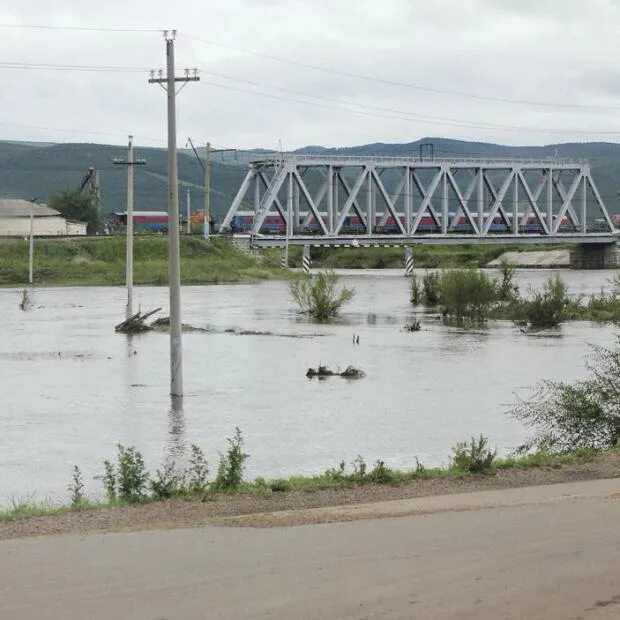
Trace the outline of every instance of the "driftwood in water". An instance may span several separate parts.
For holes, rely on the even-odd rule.
[[[317,369],[309,368],[306,373],[306,377],[311,378],[316,377],[320,379],[332,376],[339,376],[351,379],[356,379],[364,377],[365,373],[361,370],[350,365],[342,372],[334,372],[325,366],[319,365]]]
[[[162,309],[158,308],[149,312],[143,313],[140,311],[114,327],[116,332],[131,334],[138,333],[152,330],[152,327],[146,324],[146,319]]]
[[[166,332],[166,333],[170,331],[170,317],[160,317],[154,321],[150,324],[150,328],[160,332]],[[210,329],[197,327],[188,324],[182,323],[181,327],[183,332],[204,332],[206,333],[211,331]]]
[[[410,332],[416,332],[421,330],[421,324],[419,320],[414,319],[412,322],[413,323],[405,324],[404,329],[405,331]]]

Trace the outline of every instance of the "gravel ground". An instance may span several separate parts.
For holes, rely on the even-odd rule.
[[[401,486],[369,485],[344,489],[301,492],[274,493],[268,496],[243,495],[219,496],[203,500],[175,500],[120,507],[72,512],[55,516],[34,517],[0,523],[0,540],[69,533],[111,532],[196,527],[211,523],[263,527],[301,524],[315,522],[311,514],[303,514],[306,509],[332,507],[440,495],[585,480],[620,477],[620,452],[612,452],[599,456],[589,462],[556,468],[514,469],[497,471],[492,474],[461,478],[453,477],[417,480]],[[344,520],[341,513],[335,511],[331,518],[328,512],[323,514],[321,522]],[[269,514],[280,511],[295,511],[290,517],[269,519]],[[256,515],[255,520],[248,515]]]

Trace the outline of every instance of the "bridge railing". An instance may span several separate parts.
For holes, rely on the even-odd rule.
[[[577,167],[588,165],[589,160],[585,159],[560,158],[554,157],[541,158],[521,157],[499,158],[483,157],[479,158],[467,157],[449,157],[433,158],[413,156],[408,157],[378,156],[363,156],[307,154],[275,152],[261,155],[250,163],[257,164],[289,162],[295,164],[301,164],[305,163],[317,165],[323,162],[330,164],[340,163],[347,165],[388,164],[414,165],[423,164],[431,166],[445,164],[470,165],[474,167],[480,167],[491,166],[495,168],[502,165],[509,167],[516,165],[524,165],[548,167],[573,165]]]

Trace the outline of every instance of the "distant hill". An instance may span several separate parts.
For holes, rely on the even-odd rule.
[[[100,172],[102,192],[102,210],[104,215],[116,210],[124,210],[126,187],[125,167],[113,164],[113,158],[127,155],[124,147],[95,144],[54,144],[19,142],[0,142],[0,197],[37,198],[45,202],[49,196],[60,189],[77,187],[88,167],[92,165]],[[604,143],[572,143],[537,146],[515,147],[479,142],[469,142],[432,137],[409,143],[397,144],[375,143],[352,147],[333,148],[318,146],[308,146],[296,151],[302,153],[353,155],[418,156],[421,143],[432,143],[435,157],[507,157],[549,157],[586,158],[590,160],[593,177],[610,212],[620,213],[620,144]],[[136,156],[147,159],[147,165],[137,169],[135,176],[135,209],[166,209],[166,191],[167,159],[165,149],[143,148],[136,146]],[[252,153],[244,152],[235,157],[229,154],[215,156],[212,171],[211,207],[217,218],[221,218],[228,208],[247,170],[247,162],[254,157]],[[193,209],[202,206],[203,171],[191,151],[179,150],[180,204],[185,207],[185,190],[190,188]],[[265,149],[255,149],[254,154],[263,153]]]

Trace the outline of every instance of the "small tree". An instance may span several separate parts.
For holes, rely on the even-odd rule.
[[[540,384],[533,398],[526,400],[519,400],[510,414],[534,430],[534,435],[521,450],[536,449],[562,452],[585,448],[607,449],[618,445],[620,438],[620,348],[610,349],[595,347],[592,356],[587,365],[591,375],[584,380],[571,384],[560,382],[546,381]]]
[[[84,196],[74,190],[65,189],[57,192],[49,197],[49,206],[59,212],[65,219],[79,221],[87,223],[87,234],[96,234],[101,228],[101,221],[96,207],[88,196]]]
[[[337,289],[338,278],[333,271],[329,270],[293,282],[290,286],[290,291],[301,312],[308,314],[319,321],[326,321],[337,315],[340,308],[354,297],[355,289],[344,287]]]

